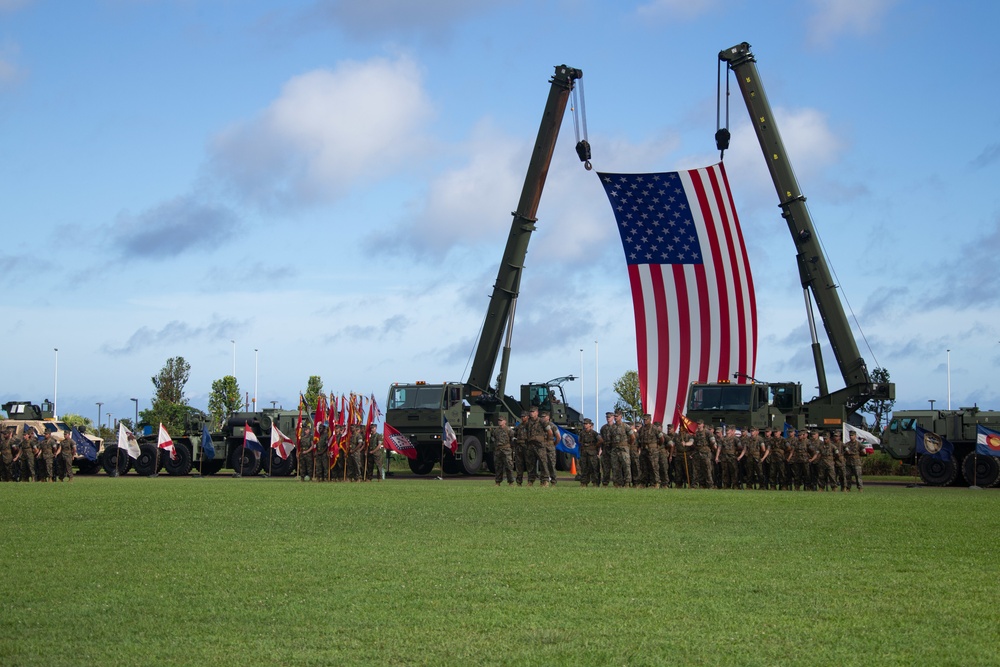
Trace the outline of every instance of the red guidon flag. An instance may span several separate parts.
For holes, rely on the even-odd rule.
[[[384,446],[388,449],[411,459],[417,459],[417,453],[414,445],[410,442],[408,438],[399,432],[398,430],[386,423],[384,426]]]
[[[169,452],[172,459],[176,458],[175,448],[171,438],[162,423],[159,424],[158,441],[158,448],[163,449]]]
[[[737,376],[739,384],[754,374],[757,342],[757,322],[755,296],[749,260],[722,162],[705,168],[667,173],[634,174],[598,173],[611,203],[624,249],[633,300],[641,402],[655,420],[675,419],[685,411],[691,382],[712,382]]]

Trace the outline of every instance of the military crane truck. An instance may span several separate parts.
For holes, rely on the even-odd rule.
[[[750,384],[733,384],[728,377],[716,382],[691,384],[687,407],[687,418],[718,424],[725,423],[739,427],[780,428],[786,423],[795,428],[835,429],[848,421],[860,426],[861,418],[855,413],[870,399],[893,400],[895,395],[894,384],[873,382],[857,346],[803,195],[799,187],[757,70],[755,57],[745,42],[719,52],[719,60],[734,74],[745,102],[779,199],[779,205],[795,246],[797,265],[805,303],[817,376],[818,394],[809,400],[803,400],[801,384],[796,382],[764,383],[749,377]],[[814,298],[845,385],[841,390],[829,391],[814,314]],[[727,128],[718,128],[715,139],[720,152],[728,148],[729,132]]]
[[[491,461],[492,446],[488,434],[500,416],[505,416],[511,424],[519,418],[521,409],[533,404],[554,409],[555,422],[567,425],[580,422],[580,413],[566,406],[559,381],[522,385],[520,402],[505,393],[515,309],[530,236],[535,229],[537,209],[566,107],[576,81],[584,75],[581,70],[561,65],[556,67],[517,209],[513,214],[513,219],[468,379],[464,382],[397,382],[390,386],[387,399],[385,421],[410,439],[417,451],[417,458],[408,460],[411,470],[417,474],[428,474],[440,459],[444,472],[474,474]],[[443,424],[445,417],[457,435],[458,451],[454,456],[442,453]],[[590,148],[585,137],[576,144],[577,155],[589,170]],[[489,383],[506,336],[496,386]]]
[[[947,440],[953,446],[950,455],[942,451],[937,456],[921,455],[917,464],[921,479],[926,485],[945,486],[962,479],[969,485],[987,487],[1000,485],[1000,458],[976,455],[977,426],[981,425],[992,430],[1000,430],[1000,411],[985,411],[974,406],[960,408],[956,410],[895,410],[881,437],[881,449],[897,460],[916,460],[916,438],[918,426]]]

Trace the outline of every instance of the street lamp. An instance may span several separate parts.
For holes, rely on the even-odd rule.
[[[138,398],[132,398],[130,399],[135,405],[135,420],[133,423],[133,430],[138,428]]]
[[[934,404],[936,401],[936,399],[928,399],[928,401],[930,404],[930,409],[933,410],[934,408]]]
[[[97,402],[96,404],[98,408],[98,412],[97,414],[98,418],[97,425],[97,429],[99,430],[101,426],[101,408],[103,404],[103,402]]]
[[[233,366],[232,375],[235,379],[236,375],[236,340],[231,340],[233,348]]]
[[[112,418],[112,413],[108,412],[110,413],[106,413],[108,420],[108,426],[110,430],[112,423],[111,416]]]
[[[55,360],[54,367],[54,383],[53,406],[53,418],[58,419],[57,401],[58,399],[58,348],[54,348],[54,356]]]
[[[254,388],[254,411],[256,411],[257,404],[258,400],[258,349],[256,348],[254,349],[255,355],[255,365]]]

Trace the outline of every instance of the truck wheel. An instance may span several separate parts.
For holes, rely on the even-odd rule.
[[[462,444],[462,466],[465,473],[470,475],[477,474],[483,465],[484,453],[483,447],[478,437],[471,435],[466,435]]]
[[[272,476],[290,476],[295,467],[295,452],[291,453],[287,459],[283,459],[272,450],[269,457],[269,474]]]
[[[142,476],[150,476],[156,473],[163,464],[162,460],[157,461],[158,448],[154,445],[144,444],[140,446],[140,456],[133,462],[133,466],[137,473]]]
[[[261,457],[257,456],[254,451],[239,445],[233,449],[229,463],[234,472],[243,476],[253,476],[259,473],[261,466]]]
[[[444,473],[449,475],[462,474],[464,471],[463,465],[449,453],[447,453],[442,463],[442,468]]]
[[[981,487],[988,487],[995,486],[1000,479],[1000,466],[994,456],[977,456],[974,452],[967,455],[963,460],[962,471],[966,482],[970,485],[974,484]]]
[[[407,459],[409,467],[414,474],[419,475],[428,475],[434,469],[435,461],[431,460],[427,460],[420,458],[415,459]]]
[[[929,455],[924,455],[919,459],[918,467],[921,478],[925,484],[936,486],[946,486],[952,483],[956,479],[958,471],[958,467],[953,459],[940,460],[936,459]]]
[[[224,461],[221,459],[211,459],[199,464],[199,465],[195,470],[204,476],[209,476],[218,473],[224,466]]]
[[[191,454],[189,448],[184,444],[179,442],[174,444],[174,457],[170,456],[169,452],[165,452],[163,456],[163,466],[168,474],[172,476],[181,476],[188,475],[192,467]]]
[[[117,446],[104,451],[102,458],[102,466],[106,474],[110,475],[114,475],[116,468],[119,475],[125,475],[131,466],[131,459],[125,450],[119,449]]]

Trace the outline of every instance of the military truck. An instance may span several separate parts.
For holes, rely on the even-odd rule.
[[[716,424],[725,423],[739,427],[782,428],[785,423],[795,428],[816,428],[829,430],[841,427],[845,421],[861,427],[858,411],[870,399],[893,400],[895,395],[895,384],[873,382],[853,335],[809,211],[796,179],[756,67],[749,43],[745,42],[719,52],[719,58],[735,76],[746,105],[780,202],[781,216],[785,219],[795,247],[798,270],[807,312],[813,358],[817,374],[817,396],[803,401],[801,384],[796,382],[764,383],[746,375],[709,382],[696,382],[691,385],[686,406],[687,418]],[[814,298],[845,385],[844,389],[829,391],[813,308]],[[717,146],[722,153],[727,149],[730,135],[727,128],[720,128],[716,134]]]
[[[23,435],[26,427],[31,426],[38,434],[52,434],[59,440],[64,439],[64,433],[72,429],[67,424],[54,418],[54,405],[48,401],[43,401],[40,406],[26,401],[10,401],[2,405],[3,410],[7,413],[8,417],[0,422],[0,428],[12,430],[18,436]],[[82,434],[94,447],[97,452],[97,460],[91,461],[78,452],[73,461],[78,473],[82,475],[91,475],[99,472],[104,453],[104,443],[103,439],[84,432]],[[60,460],[56,460],[57,467],[63,464]]]
[[[982,410],[977,406],[960,408],[956,410],[904,410],[894,411],[891,419],[881,436],[881,449],[896,459],[915,461],[922,481],[927,485],[944,486],[963,480],[965,484],[987,487],[1000,485],[1000,458],[976,455],[977,425],[982,425],[993,430],[1000,430],[1000,412]],[[916,444],[918,426],[947,440],[952,446],[951,456],[940,454],[936,456],[924,455],[917,457]]]
[[[296,462],[294,452],[287,460],[273,455],[270,446],[271,424],[275,423],[282,432],[291,437],[294,433],[298,412],[269,408],[256,412],[236,412],[228,417],[220,430],[210,432],[214,454],[212,458],[203,457],[202,438],[205,424],[211,425],[211,419],[202,411],[189,406],[181,432],[170,434],[174,447],[174,457],[157,449],[158,431],[137,438],[141,455],[133,461],[123,452],[116,451],[115,455],[106,458],[105,469],[111,475],[116,464],[121,475],[133,467],[139,475],[151,475],[163,470],[170,475],[187,475],[192,471],[205,475],[214,475],[226,467],[243,476],[255,476],[262,470],[274,476],[289,476],[295,469]],[[245,429],[248,424],[265,451],[261,454],[244,448]]]
[[[583,75],[581,70],[561,65],[556,67],[517,209],[513,213],[513,219],[468,379],[463,382],[395,382],[389,388],[385,421],[410,439],[416,449],[418,457],[408,461],[415,474],[428,474],[437,462],[441,461],[444,472],[474,474],[484,465],[492,466],[490,430],[502,415],[511,423],[519,419],[521,410],[537,400],[542,409],[553,406],[552,398],[558,397],[565,407],[560,384],[534,383],[521,387],[522,402],[505,394],[515,310],[530,235],[535,229],[536,213],[567,104],[576,82]],[[455,455],[442,450],[443,427],[445,418],[455,431],[459,448]],[[568,426],[580,422],[580,412],[566,408],[558,410],[556,422]],[[576,150],[581,161],[590,169],[590,146],[585,137],[577,143]],[[504,339],[500,370],[495,386],[489,385]]]

